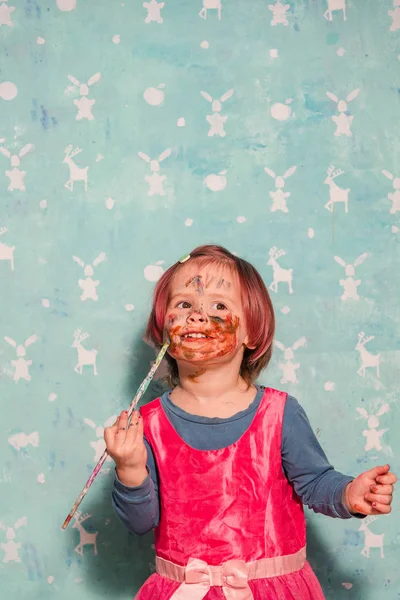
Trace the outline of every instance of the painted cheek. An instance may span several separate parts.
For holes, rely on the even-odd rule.
[[[167,327],[171,327],[177,319],[177,314],[175,313],[169,313],[166,317],[166,325]]]

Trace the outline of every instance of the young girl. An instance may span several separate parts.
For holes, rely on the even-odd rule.
[[[169,335],[168,361],[171,390],[135,412],[129,426],[126,411],[122,412],[114,425],[104,431],[107,449],[117,465],[113,497],[115,510],[130,532],[141,535],[155,528],[156,573],[150,576],[136,595],[135,600],[319,600],[324,598],[320,585],[306,558],[306,533],[303,504],[332,517],[347,517],[389,513],[395,477],[389,470],[389,465],[375,467],[355,478],[342,475],[329,464],[300,405],[284,392],[256,385],[255,380],[270,360],[274,331],[274,315],[269,293],[254,266],[220,247],[211,245],[197,248],[166,271],[156,286],[152,310],[147,328],[147,338],[159,347]]]

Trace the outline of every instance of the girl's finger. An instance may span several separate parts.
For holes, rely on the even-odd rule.
[[[128,421],[128,415],[127,411],[124,411],[120,414],[118,426],[118,430],[126,430],[127,425]]]
[[[391,485],[386,485],[374,484],[370,486],[370,490],[372,493],[379,494],[387,495],[389,494],[393,494],[393,486]]]
[[[128,429],[126,439],[127,442],[130,446],[136,440],[138,429],[138,414],[136,410],[132,415],[131,422]]]
[[[386,475],[381,475],[376,477],[376,481],[379,483],[384,484],[394,484],[397,480],[396,476],[392,473],[390,473]]]
[[[385,495],[369,493],[366,493],[364,497],[365,500],[372,503],[372,504],[375,502],[381,504],[390,505],[392,501],[392,496],[390,495]]]
[[[378,514],[389,514],[391,511],[391,507],[385,504],[384,504],[377,502],[372,502],[372,507],[373,511],[377,511],[378,512],[374,514],[380,513]]]

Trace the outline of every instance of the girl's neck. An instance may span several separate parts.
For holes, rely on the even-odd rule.
[[[179,368],[179,374],[180,382],[169,395],[173,402],[188,412],[202,416],[217,417],[229,417],[247,408],[255,398],[256,388],[252,385],[248,386],[236,369],[232,369],[230,364],[214,369],[205,367],[196,371]]]

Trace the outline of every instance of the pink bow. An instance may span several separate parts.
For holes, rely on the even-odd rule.
[[[236,559],[229,560],[219,566],[211,566],[201,559],[194,558],[190,558],[185,568],[185,580],[173,594],[170,600],[202,600],[209,590],[211,586],[221,586],[226,600],[254,600],[252,592],[248,584],[248,569],[245,561]]]

